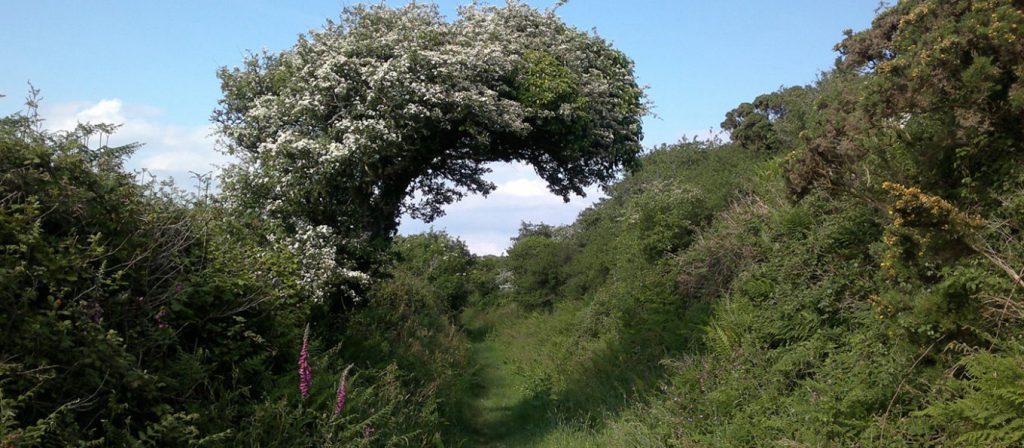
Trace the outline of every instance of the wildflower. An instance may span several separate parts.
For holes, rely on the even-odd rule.
[[[161,308],[154,318],[157,323],[159,329],[164,329],[168,328],[168,324],[162,320],[166,317],[167,313],[166,308]]]
[[[312,371],[309,362],[309,353],[308,349],[309,337],[309,326],[308,323],[305,329],[298,363],[299,365],[299,386],[302,397],[304,399],[308,397],[312,378]]]
[[[333,415],[336,416],[340,413],[345,404],[347,395],[347,378],[349,371],[352,367],[351,363],[342,373],[337,391],[337,396]]]

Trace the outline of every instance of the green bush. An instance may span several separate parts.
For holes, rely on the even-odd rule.
[[[246,413],[247,402],[271,389],[274,375],[292,367],[291,346],[302,307],[294,299],[287,274],[294,261],[284,252],[267,254],[254,241],[235,237],[238,219],[206,197],[190,197],[155,183],[140,184],[122,169],[122,162],[135,146],[89,148],[86,143],[114,130],[107,125],[83,125],[68,133],[41,132],[31,101],[29,113],[0,120],[0,278],[5,286],[0,293],[2,386],[4,401],[4,445],[64,445],[90,441],[106,445],[142,444],[171,446],[213,442],[219,434],[228,434]]]
[[[566,245],[552,236],[542,235],[525,235],[521,233],[513,246],[509,249],[505,264],[511,273],[516,300],[529,308],[550,308],[563,282],[561,268],[568,262],[570,254]]]

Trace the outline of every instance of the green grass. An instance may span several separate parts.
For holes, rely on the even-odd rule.
[[[557,360],[564,350],[565,336],[570,330],[578,306],[559,307],[552,313],[527,313],[511,306],[490,309],[469,309],[463,316],[463,323],[472,343],[471,354],[474,366],[472,394],[463,398],[467,422],[458,422],[467,446],[499,447],[556,446],[547,441],[553,437],[576,432],[561,413],[555,391],[560,374]]]
[[[469,394],[461,398],[463,421],[452,422],[460,432],[449,440],[463,440],[462,447],[579,447],[662,446],[651,434],[641,402],[633,400],[634,395],[615,386],[621,383],[632,384],[627,374],[633,370],[618,364],[615,346],[609,338],[599,338],[581,343],[575,342],[582,313],[587,311],[587,304],[581,301],[568,301],[557,305],[550,311],[525,311],[512,304],[493,308],[472,307],[464,311],[461,317],[463,328],[471,341],[472,387]]]

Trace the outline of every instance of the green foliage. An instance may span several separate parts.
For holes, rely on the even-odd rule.
[[[1022,226],[1019,117],[1020,41],[1012,31],[1022,16],[1020,6],[1008,1],[974,2],[904,1],[881,11],[871,30],[850,34],[839,46],[839,66],[812,86],[783,89],[731,110],[722,126],[730,132],[734,145],[683,145],[651,151],[626,178],[607,188],[610,197],[586,212],[558,238],[539,239],[567,254],[555,264],[536,256],[507,261],[519,265],[537,258],[536,269],[552,279],[543,289],[556,292],[550,313],[532,313],[512,308],[487,311],[501,319],[466,313],[474,319],[491,320],[489,335],[528,354],[509,354],[526,374],[521,383],[532,393],[516,398],[556,417],[527,436],[495,435],[509,445],[570,446],[1015,446],[1021,444],[1021,306]],[[532,237],[519,239],[509,253],[539,244]],[[541,340],[518,341],[508,334],[542,334]]]
[[[907,0],[881,10],[871,28],[845,37],[836,67],[813,84],[759,96],[729,112],[722,125],[733,141],[684,141],[638,154],[639,117],[646,109],[629,60],[602,41],[519,3],[464,8],[455,23],[442,20],[435,6],[357,7],[284,53],[250,58],[241,69],[221,72],[226,94],[215,117],[242,162],[227,176],[227,201],[133,178],[121,166],[134,147],[89,146],[115,127],[86,124],[67,134],[41,131],[32,96],[27,113],[0,119],[0,382],[0,446],[679,446],[1017,446],[1024,442],[1024,305],[1020,304],[1024,258],[1024,175],[1021,171],[1024,9],[1010,0],[963,2]],[[462,242],[437,232],[392,239],[397,216],[405,210],[429,218],[466,192],[489,192],[481,162],[526,160],[563,196],[593,182],[609,182],[621,166],[632,168],[571,226],[524,225],[505,257],[474,257]],[[308,399],[296,390],[295,362],[306,323],[313,376]],[[334,415],[339,383],[348,400]],[[406,203],[417,189],[424,203]]]
[[[354,402],[351,409],[371,420],[376,432],[375,440],[384,445],[401,444],[428,446],[451,431],[449,424],[464,412],[454,398],[463,395],[468,387],[468,342],[455,323],[456,316],[471,294],[465,280],[477,262],[463,243],[443,233],[431,233],[397,238],[394,247],[396,263],[389,271],[388,276],[373,288],[367,307],[352,316],[339,354],[345,360],[370,369],[364,372],[365,383],[355,382],[352,388],[369,387],[388,392],[382,401],[365,401],[362,407]]]
[[[392,249],[398,254],[399,272],[403,275],[414,276],[426,282],[434,289],[437,296],[448,299],[451,312],[456,312],[463,307],[468,299],[471,289],[467,276],[477,262],[463,242],[452,238],[444,232],[431,232],[397,238]]]
[[[1000,447],[1019,446],[1024,440],[1024,366],[1020,345],[1013,345],[1007,354],[996,354],[983,351],[971,354],[960,361],[958,367],[963,369],[962,379],[951,383],[952,396],[948,399],[934,404],[919,414],[935,418],[950,426],[951,431],[950,440],[960,446],[981,447]]]
[[[469,291],[469,304],[476,306],[486,306],[492,304],[512,285],[504,283],[509,273],[504,266],[503,260],[496,256],[489,255],[477,257],[473,267],[466,276],[465,281],[466,287]]]
[[[509,250],[503,265],[511,272],[516,301],[528,308],[550,307],[564,280],[560,269],[569,260],[571,248],[548,228],[534,229],[525,222],[513,246]]]
[[[106,125],[83,125],[71,132],[53,134],[40,130],[31,99],[29,113],[4,118],[0,125],[0,240],[0,278],[6,287],[0,292],[1,340],[4,443],[15,445],[63,445],[91,441],[106,445],[180,445],[213,443],[217,434],[228,434],[247,410],[239,405],[268,391],[274,374],[292,366],[288,353],[296,317],[303,309],[290,293],[288,274],[295,261],[285,252],[267,254],[250,240],[236,237],[237,219],[205,197],[190,197],[154,183],[140,184],[122,169],[122,161],[135,147],[86,146],[115,129]]]
[[[726,113],[725,119],[720,125],[722,129],[730,133],[730,138],[742,147],[758,151],[771,153],[783,150],[791,150],[799,146],[799,135],[808,126],[809,116],[813,111],[813,101],[817,96],[817,90],[809,86],[805,87],[798,86],[782,89],[776,92],[759,96],[751,103],[743,103],[736,108]]]
[[[513,274],[512,300],[503,305],[471,306],[462,319],[482,352],[476,352],[478,381],[498,384],[498,391],[488,392],[477,417],[471,414],[462,424],[474,429],[469,437],[493,437],[512,447],[532,443],[555,446],[596,429],[622,412],[631,401],[654,393],[666,368],[658,363],[667,353],[699,349],[708,305],[679,299],[675,280],[679,273],[670,256],[691,244],[698,232],[720,209],[728,207],[730,197],[739,190],[758,163],[758,157],[745,149],[706,142],[686,142],[657,149],[641,158],[637,169],[609,189],[612,196],[582,214],[579,221],[568,228],[525,224],[501,264]],[[527,431],[508,431],[505,426],[533,428]],[[487,303],[502,302],[500,291]]]
[[[1020,175],[1021,157],[1020,94],[1024,85],[1021,79],[1024,61],[1018,29],[1024,26],[1024,11],[1014,1],[956,2],[917,0],[901,2],[881,12],[870,29],[857,33],[847,32],[847,37],[835,47],[840,53],[837,70],[840,78],[860,78],[843,86],[832,86],[833,94],[827,94],[817,109],[828,112],[827,126],[809,137],[817,149],[801,156],[805,168],[815,170],[819,180],[835,185],[848,185],[851,181],[869,184],[886,180],[916,186],[959,203],[994,205]]]

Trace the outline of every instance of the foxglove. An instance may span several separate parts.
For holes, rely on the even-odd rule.
[[[347,394],[347,377],[352,365],[349,365],[342,373],[339,383],[334,411],[334,415],[337,416],[341,411],[345,405]]]
[[[309,353],[308,349],[309,339],[309,327],[308,323],[305,329],[298,363],[299,369],[299,387],[302,398],[304,399],[309,396],[309,391],[312,379],[312,370],[309,364]]]

